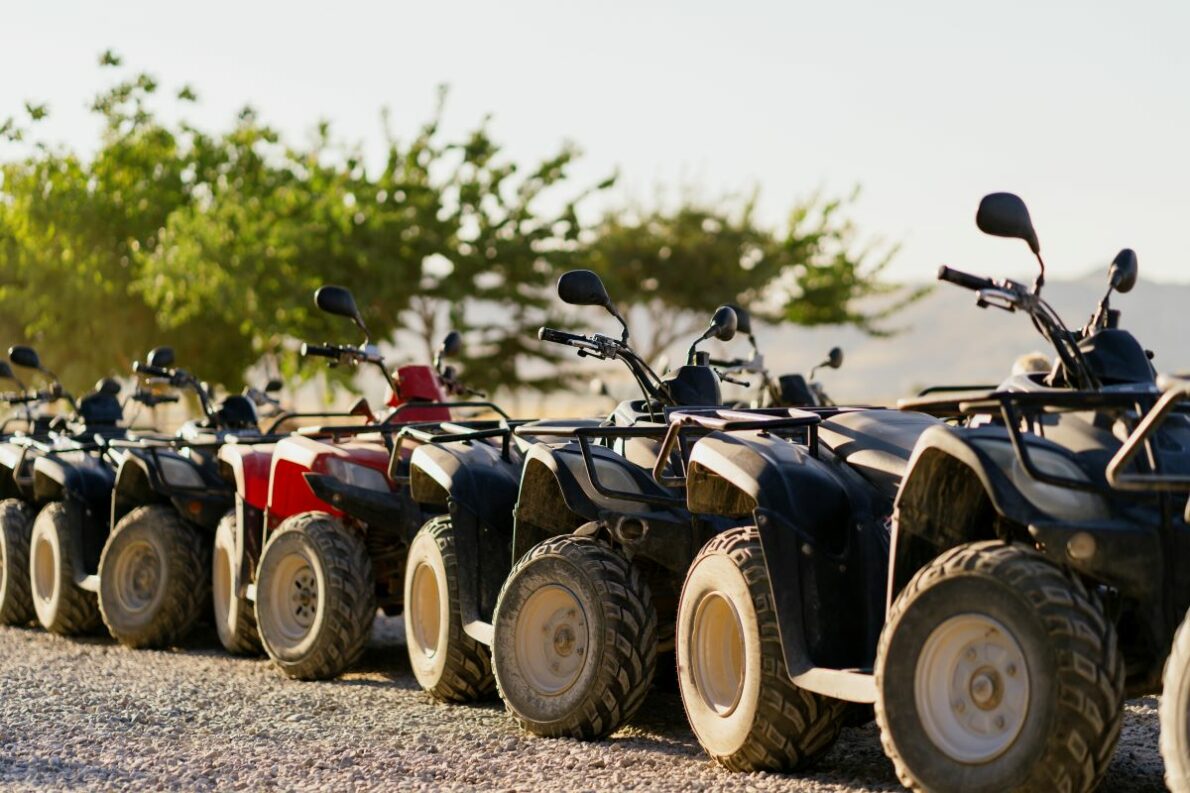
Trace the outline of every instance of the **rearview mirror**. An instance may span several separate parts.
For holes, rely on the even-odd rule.
[[[152,349],[149,353],[146,360],[147,364],[152,367],[164,369],[172,368],[175,362],[174,348],[166,346],[160,346]]]
[[[752,332],[750,321],[750,315],[747,310],[736,304],[732,303],[725,305],[733,310],[736,316],[736,332],[750,336]]]
[[[277,392],[283,389],[284,385],[283,381],[274,377],[266,383],[264,390],[267,393]]]
[[[725,305],[719,307],[715,312],[711,320],[710,325],[704,338],[714,338],[725,342],[730,340],[735,336],[738,325],[738,316],[731,306]]]
[[[460,355],[462,351],[462,338],[459,332],[452,330],[445,337],[442,342],[440,350],[440,356],[450,358],[456,357]]]
[[[1027,208],[1022,199],[1011,193],[994,193],[985,196],[981,201],[977,213],[976,222],[979,229],[989,235],[1021,239],[1025,240],[1034,254],[1040,254],[1039,242]]]
[[[0,379],[17,381],[15,374],[10,365],[7,361],[0,361]]]
[[[597,274],[589,270],[573,270],[565,273],[559,278],[557,289],[558,296],[563,302],[573,305],[597,305],[607,307],[611,307],[611,300],[601,280]]]
[[[1118,293],[1127,293],[1135,286],[1138,276],[1138,261],[1135,252],[1131,249],[1125,248],[1118,253],[1110,265],[1108,274],[1110,286]]]
[[[40,370],[41,366],[38,354],[33,348],[27,346],[20,345],[9,348],[9,358],[12,364],[25,368]]]
[[[364,325],[362,316],[351,292],[344,287],[332,285],[325,285],[315,291],[315,305],[322,311],[350,319],[363,329]]]
[[[841,368],[844,358],[843,350],[839,347],[834,347],[829,351],[826,365],[833,369]]]

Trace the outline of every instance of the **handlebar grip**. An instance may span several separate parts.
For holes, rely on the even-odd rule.
[[[995,284],[991,279],[974,275],[942,265],[938,271],[938,280],[946,281],[967,289],[975,291],[994,288]]]
[[[329,346],[303,343],[300,350],[301,357],[314,356],[318,356],[333,359],[337,359],[341,356],[339,352],[336,348]]]
[[[582,336],[546,327],[539,328],[538,338],[542,341],[568,345],[573,341],[578,340],[583,340]]]
[[[170,378],[173,374],[168,370],[161,367],[157,367],[138,361],[134,361],[132,368],[134,373],[139,373],[159,377]]]

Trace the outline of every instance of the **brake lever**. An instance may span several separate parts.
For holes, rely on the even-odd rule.
[[[745,387],[751,387],[751,382],[731,377],[724,372],[719,370],[714,370],[716,374],[720,379],[721,381]]]

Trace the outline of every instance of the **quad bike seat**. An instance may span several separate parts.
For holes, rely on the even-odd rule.
[[[942,423],[938,418],[919,413],[875,409],[843,412],[823,421],[819,426],[819,438],[838,456],[855,469],[883,493],[891,497],[895,495],[903,477],[910,457],[920,435],[928,428]]]

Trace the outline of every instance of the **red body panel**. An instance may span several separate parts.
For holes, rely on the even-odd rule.
[[[273,455],[268,490],[268,520],[271,527],[288,517],[310,511],[323,511],[339,516],[340,511],[316,497],[303,477],[305,472],[327,473],[326,461],[332,457],[373,468],[387,474],[389,454],[382,441],[371,442],[355,440],[335,444],[299,435],[294,435],[279,442]]]
[[[437,374],[432,367],[424,365],[405,365],[397,369],[395,388],[391,389],[387,404],[391,407],[396,408],[411,402],[423,401],[436,402],[446,401],[447,396],[442,389]],[[434,421],[446,421],[450,419],[449,409],[440,407],[402,409],[397,418],[398,423]]]

